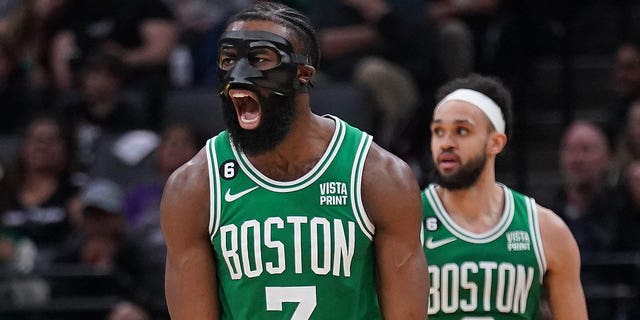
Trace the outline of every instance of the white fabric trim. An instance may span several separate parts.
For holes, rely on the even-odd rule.
[[[458,89],[444,97],[438,104],[434,110],[434,114],[443,105],[447,102],[453,100],[457,100],[467,102],[475,106],[484,113],[497,131],[504,134],[506,125],[504,117],[501,110],[493,100],[487,96],[477,91],[469,89]]]

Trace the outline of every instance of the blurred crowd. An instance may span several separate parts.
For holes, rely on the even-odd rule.
[[[18,320],[30,306],[40,306],[61,297],[104,297],[92,318],[119,319],[168,319],[163,295],[164,245],[158,214],[163,185],[171,172],[193,156],[220,127],[221,119],[201,119],[196,123],[170,116],[168,94],[183,92],[183,104],[195,103],[195,92],[207,91],[217,96],[217,42],[228,17],[251,0],[0,0],[0,298],[0,310]],[[317,113],[332,112],[352,123],[367,123],[374,140],[411,164],[423,187],[429,182],[428,127],[435,88],[447,81],[474,72],[498,76],[513,90],[516,106],[523,103],[533,60],[543,55],[560,55],[568,33],[563,27],[570,15],[585,4],[575,1],[441,0],[293,0],[281,1],[309,15],[315,26],[322,55],[315,90],[326,96],[312,107]],[[640,44],[627,36],[612,53],[611,84],[616,96],[606,108],[609,118],[597,123],[589,119],[568,119],[558,151],[558,166],[563,184],[551,202],[541,204],[551,208],[566,221],[578,241],[583,258],[583,278],[592,319],[631,319],[638,316],[640,276],[638,261],[640,249],[640,147]],[[71,304],[63,319],[87,319],[78,305]],[[526,119],[516,116],[516,131],[525,127]],[[356,102],[343,91],[363,93]]]

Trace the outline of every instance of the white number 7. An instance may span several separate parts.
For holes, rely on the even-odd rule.
[[[299,303],[290,320],[309,320],[317,304],[316,299],[316,286],[298,286],[296,287],[265,287],[266,303],[266,309],[269,311],[283,311],[283,302],[295,302]]]

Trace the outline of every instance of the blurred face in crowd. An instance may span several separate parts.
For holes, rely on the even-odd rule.
[[[613,70],[613,74],[614,88],[619,95],[625,98],[631,99],[640,96],[640,50],[631,44],[624,44],[616,52]]]
[[[98,68],[88,71],[84,76],[82,86],[85,97],[90,104],[108,103],[112,102],[117,98],[118,92],[121,86],[121,80],[116,76],[104,68]]]
[[[598,128],[591,124],[584,122],[579,122],[570,126],[567,130],[561,142],[560,157],[561,170],[567,185],[575,187],[590,187],[599,184],[604,184],[608,172],[612,161],[610,152],[606,138],[603,132]]]
[[[68,149],[63,137],[61,128],[55,121],[48,119],[39,119],[32,123],[27,129],[24,139],[21,156],[27,171],[32,170],[57,172],[62,171],[68,161],[67,156]]]
[[[158,150],[158,158],[160,169],[163,172],[169,174],[194,156],[197,152],[199,147],[197,139],[193,131],[188,127],[184,125],[175,125],[168,128],[165,132],[160,146]]]

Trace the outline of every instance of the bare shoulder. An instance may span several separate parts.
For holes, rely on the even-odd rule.
[[[579,253],[577,244],[570,230],[564,221],[556,214],[551,210],[537,204],[537,209],[541,236],[545,255],[549,268],[552,268],[556,265],[567,259],[579,259]]]
[[[174,171],[166,183],[163,194],[161,205],[161,220],[165,225],[165,222],[172,223],[187,220],[199,223],[208,220],[207,211],[209,200],[209,195],[208,166],[206,154],[203,148],[190,160]]]
[[[417,201],[418,210],[421,204],[420,199],[420,192],[416,177],[407,163],[401,159],[377,145],[373,144],[366,159],[364,167],[362,189],[363,197],[367,211],[373,220],[379,220],[379,215],[385,212],[402,212],[406,210],[413,211]]]
[[[382,148],[374,143],[371,147],[365,163],[364,170],[363,183],[367,189],[387,191],[392,191],[398,189],[410,191],[418,187],[416,178],[413,172],[407,163],[395,155]]]

